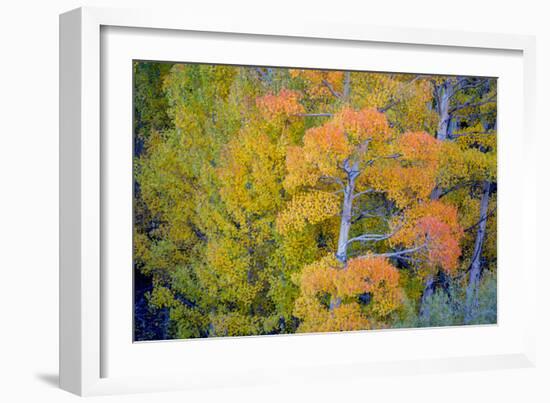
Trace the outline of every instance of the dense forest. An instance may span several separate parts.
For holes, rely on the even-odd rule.
[[[180,64],[135,61],[134,66],[134,340],[149,340],[458,325],[497,323],[497,219],[496,214],[497,192],[497,82],[496,78],[314,70],[198,64]]]

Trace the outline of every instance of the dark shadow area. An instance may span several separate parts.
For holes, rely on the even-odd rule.
[[[35,377],[43,382],[48,385],[54,387],[58,388],[59,386],[59,376],[58,374],[48,373],[37,373],[39,374],[35,374]]]

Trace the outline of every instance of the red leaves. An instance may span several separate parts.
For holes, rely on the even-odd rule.
[[[441,221],[437,218],[432,216],[428,216],[420,219],[417,224],[417,232],[420,234],[425,234],[427,242],[428,260],[434,264],[438,264],[448,273],[454,271],[458,266],[458,259],[461,254],[461,250],[459,246],[459,241],[453,236],[451,228],[447,223]]]
[[[431,201],[420,203],[408,210],[405,214],[405,223],[391,240],[392,244],[402,244],[408,247],[418,246],[424,244],[426,245],[427,258],[430,263],[441,266],[448,273],[453,272],[458,266],[458,259],[461,255],[460,242],[463,236],[463,231],[458,219],[458,211],[454,206],[448,205],[440,201]]]

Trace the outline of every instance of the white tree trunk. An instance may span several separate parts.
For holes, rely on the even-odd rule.
[[[348,163],[345,163],[345,169],[348,176],[344,191],[344,198],[342,208],[339,235],[338,246],[336,254],[336,258],[344,265],[344,270],[347,260],[347,249],[351,225],[352,215],[353,200],[355,188],[355,181],[359,173],[358,168],[358,164],[356,163],[350,168]],[[341,298],[332,296],[329,309],[332,310],[341,305]]]
[[[481,263],[482,249],[486,233],[488,208],[490,196],[491,183],[488,181],[483,181],[483,194],[480,206],[480,220],[478,227],[470,269],[468,286],[466,292],[466,302],[465,323],[469,323],[472,321],[474,314],[478,307],[478,294],[479,282],[481,274]]]
[[[347,179],[344,191],[344,198],[342,207],[340,227],[339,234],[338,247],[336,255],[337,259],[344,264],[347,262],[347,247],[349,238],[349,234],[351,226],[353,199],[355,188],[355,181],[358,175],[358,165],[356,162],[351,169],[347,163],[345,169],[347,173]]]
[[[436,87],[436,109],[439,116],[439,120],[436,138],[439,140],[445,140],[450,136],[449,130],[451,122],[450,107],[450,101],[453,95],[453,84],[451,80],[447,79],[441,84]]]

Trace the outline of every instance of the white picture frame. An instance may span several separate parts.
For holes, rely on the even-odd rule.
[[[501,328],[453,329],[425,329],[421,331],[397,331],[368,336],[364,333],[313,335],[270,338],[269,344],[261,338],[247,338],[206,341],[153,343],[138,349],[127,345],[127,338],[114,345],[106,326],[118,334],[122,333],[107,318],[112,307],[106,278],[120,285],[105,272],[106,263],[103,227],[105,196],[108,157],[104,147],[117,147],[101,135],[111,128],[105,121],[105,93],[124,91],[114,83],[111,90],[102,79],[105,42],[101,32],[113,27],[144,30],[144,36],[156,29],[158,42],[178,40],[177,33],[193,32],[195,36],[217,33],[217,38],[253,37],[255,41],[290,42],[306,45],[314,41],[332,41],[330,46],[342,47],[348,44],[374,44],[379,47],[395,45],[439,49],[467,49],[481,55],[492,52],[515,52],[520,61],[522,72],[518,86],[523,118],[516,121],[524,135],[516,138],[523,168],[516,173],[516,183],[529,189],[535,186],[534,144],[535,40],[529,36],[375,27],[316,21],[253,21],[236,18],[217,20],[202,16],[176,14],[166,11],[81,8],[61,15],[60,20],[60,384],[62,388],[80,395],[88,395],[153,391],[227,385],[245,385],[266,382],[289,382],[332,377],[365,376],[376,373],[395,374],[533,366],[535,361],[535,282],[523,282],[522,294],[524,314],[521,319],[509,322],[518,343],[503,345],[493,351],[462,349],[430,355],[382,357],[368,360],[359,354],[351,360],[352,351],[342,352],[349,359],[328,358],[323,362],[308,354],[308,346],[334,351],[340,344],[355,345],[365,337],[392,338],[411,343],[444,337],[472,340],[476,337],[503,337],[505,326],[499,321]],[[239,367],[221,364],[218,370],[202,369],[191,374],[185,372],[190,362],[168,362],[170,354],[181,354],[186,349],[191,361],[209,355],[232,357],[231,353],[254,357],[271,352],[276,357],[280,348],[290,348],[305,352],[290,363],[274,362],[273,368],[252,367],[253,358],[245,358]],[[535,234],[535,201],[520,191],[513,203],[522,209],[513,229],[522,232],[521,246],[513,258],[521,264],[523,278],[536,277],[535,253],[527,253],[526,234]],[[120,350],[126,351],[117,360],[132,363],[132,356],[149,359],[153,353],[169,369],[157,375],[132,372],[130,366],[111,371],[105,363]],[[161,39],[159,32],[170,33],[171,39]],[[122,118],[131,120],[131,113]]]

